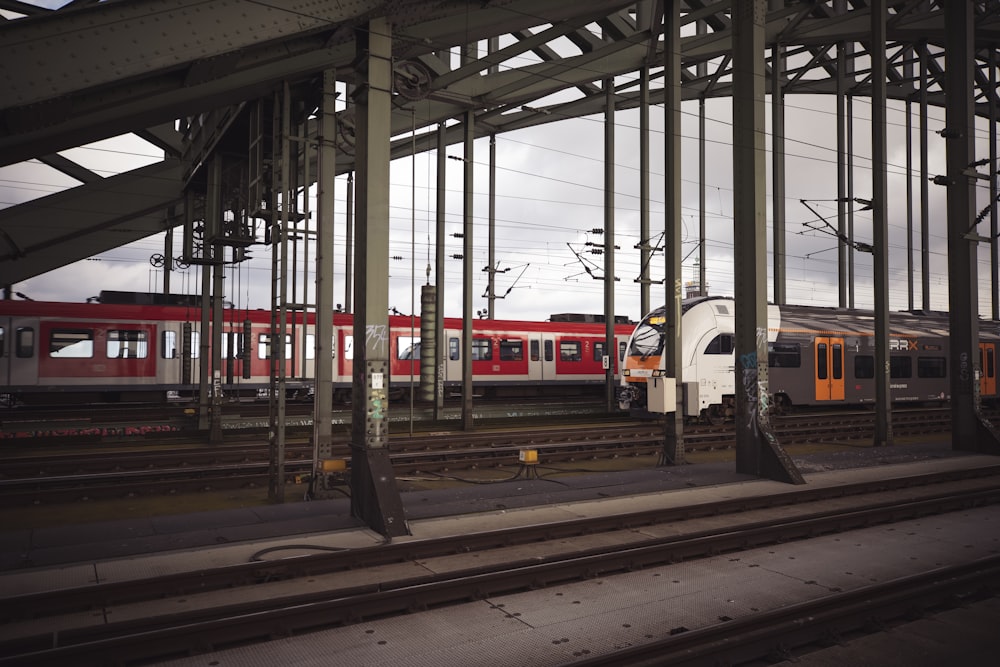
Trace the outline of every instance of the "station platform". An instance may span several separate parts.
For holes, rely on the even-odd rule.
[[[961,521],[946,515],[677,564],[369,622],[163,663],[173,665],[431,665],[439,667],[480,663],[513,666],[566,664],[622,646],[659,638],[681,627],[689,629],[803,600],[807,596],[900,576],[933,563],[966,562],[1000,551],[1000,508],[985,507],[962,512]],[[324,548],[355,548],[380,544],[384,538],[350,518],[347,498],[268,507],[0,533],[0,598],[40,590],[138,578],[245,562],[266,552],[268,558],[292,557]],[[402,494],[411,535],[393,541],[415,540],[588,517],[794,491],[800,487],[736,474],[732,462],[544,479],[518,479],[500,483]],[[816,488],[939,471],[996,465],[997,458],[953,451],[949,444],[932,442],[876,449],[867,447],[794,457],[809,486]],[[1000,646],[1000,604],[995,599],[977,614],[959,618],[954,627],[923,630],[919,643],[910,638],[871,661],[852,656],[855,667],[868,664],[935,665],[931,643],[950,648],[953,663],[966,665],[993,664]],[[843,664],[799,660],[795,664]]]
[[[121,558],[291,538],[295,536],[366,530],[361,522],[350,516],[350,500],[345,498],[120,520],[7,531],[0,528],[0,572],[99,560]],[[608,514],[624,511],[623,506],[642,507],[649,494],[749,482],[756,493],[773,493],[792,487],[736,473],[733,462],[722,462],[543,478],[520,478],[505,482],[470,484],[449,488],[401,493],[405,514],[414,537],[422,537],[434,518],[459,526],[463,519],[481,527],[486,515],[497,528],[508,522],[549,520],[543,517],[572,518],[574,511],[564,507],[584,501],[598,501]],[[965,456],[943,442],[926,442],[876,449],[864,446],[802,456],[795,459],[803,474],[877,467],[889,464],[939,460]],[[688,493],[684,502],[696,502],[696,496]],[[839,483],[839,476],[826,477],[833,484]],[[382,541],[382,536],[371,533],[373,540]]]

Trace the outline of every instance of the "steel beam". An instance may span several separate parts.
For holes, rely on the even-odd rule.
[[[764,18],[767,0],[748,0],[734,5],[733,38],[733,80],[734,222],[735,272],[736,472],[797,484],[805,482],[793,461],[780,446],[770,427],[768,411],[768,379],[766,257],[766,143],[764,85]]]
[[[389,150],[392,74],[392,27],[386,19],[372,19],[367,29],[357,33],[359,68],[366,74],[365,83],[356,94],[357,208],[354,340],[352,433],[351,512],[374,530],[390,538],[409,533],[388,452],[388,404],[390,348],[388,324],[388,274],[385,267],[389,251]]]
[[[605,341],[605,354],[609,355],[609,363],[605,371],[605,387],[606,409],[609,414],[616,408],[617,403],[616,388],[614,382],[614,360],[617,356],[617,346],[614,339],[615,279],[615,111],[614,79],[604,79],[605,100],[606,104],[604,122],[604,287]]]

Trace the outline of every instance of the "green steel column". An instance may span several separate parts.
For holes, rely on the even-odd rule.
[[[462,311],[463,323],[462,348],[462,419],[463,429],[470,430],[474,429],[473,410],[472,355],[472,321],[474,317],[473,304],[473,242],[474,220],[473,216],[474,184],[474,130],[475,114],[471,109],[465,113],[464,123],[463,230],[463,307]]]
[[[682,198],[681,175],[681,81],[680,0],[672,0],[664,6],[664,140],[665,204],[664,237],[665,275],[664,283],[666,316],[664,349],[666,378],[675,382],[676,398],[673,412],[664,415],[664,441],[659,460],[659,465],[679,465],[685,462],[683,427],[683,378],[681,305],[683,296],[681,234],[683,226],[681,216]]]
[[[390,538],[409,533],[388,452],[389,436],[388,406],[390,349],[388,317],[388,278],[386,263],[389,252],[389,186],[392,68],[392,47],[391,26],[386,18],[378,18],[356,32],[359,73],[365,84],[357,90],[356,153],[357,179],[356,210],[357,217],[353,379],[351,512],[374,530]]]
[[[315,382],[313,432],[313,452],[314,468],[318,468],[320,461],[332,455],[333,438],[332,434],[333,366],[332,342],[333,338],[334,231],[336,161],[336,125],[335,121],[336,81],[334,69],[324,72],[317,141],[317,238],[315,287],[316,293]]]
[[[872,118],[873,239],[874,303],[875,327],[874,326],[876,409],[874,446],[892,445],[892,423],[890,390],[889,333],[888,266],[888,213],[886,107],[886,63],[885,59],[886,19],[886,0],[871,0],[871,41],[870,48],[872,64],[871,86]]]
[[[1000,454],[1000,447],[995,430],[981,418],[979,400],[980,351],[978,344],[979,309],[977,231],[972,228],[975,220],[975,178],[973,166],[975,141],[973,4],[964,2],[950,2],[945,5],[945,49],[946,67],[945,88],[946,124],[943,134],[946,140],[948,265],[951,389],[952,449]]]
[[[793,483],[804,483],[792,459],[786,454],[771,431],[768,415],[766,245],[766,144],[764,87],[765,23],[766,0],[749,0],[735,4],[733,26],[733,104],[735,289],[736,313],[735,321],[736,453],[737,472]]]

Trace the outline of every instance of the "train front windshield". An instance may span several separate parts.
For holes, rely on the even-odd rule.
[[[635,356],[646,358],[662,354],[664,344],[664,333],[663,329],[666,319],[661,313],[648,315],[636,328],[633,334],[631,345],[628,351],[629,356]]]

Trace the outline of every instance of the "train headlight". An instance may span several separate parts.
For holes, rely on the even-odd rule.
[[[663,377],[667,374],[666,373],[664,369],[655,369],[652,374],[652,377]]]
[[[631,375],[631,373],[630,369],[624,369],[623,371],[623,375],[627,377]]]

